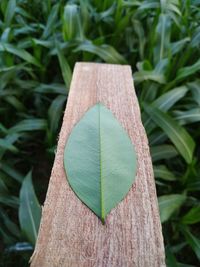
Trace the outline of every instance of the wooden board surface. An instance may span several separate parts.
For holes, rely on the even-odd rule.
[[[146,134],[141,121],[140,112],[133,84],[131,68],[127,66],[89,63],[77,63],[75,67],[66,109],[64,115],[63,122],[59,138],[56,156],[52,171],[47,195],[42,214],[42,218],[36,247],[32,259],[31,267],[165,267],[163,240],[160,223],[152,165]],[[107,217],[105,225],[79,200],[69,186],[63,166],[63,152],[68,137],[73,127],[80,119],[87,110],[97,102],[101,102],[111,110],[128,133],[136,149],[138,160],[138,165],[136,181],[123,201],[118,204]]]

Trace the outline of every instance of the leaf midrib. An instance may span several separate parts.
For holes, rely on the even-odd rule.
[[[99,112],[99,157],[100,163],[99,161],[100,167],[100,202],[101,214],[101,218],[103,225],[105,222],[105,215],[104,198],[103,184],[102,169],[102,154],[101,149],[102,145],[101,134],[101,106],[99,103],[99,110],[98,108]]]

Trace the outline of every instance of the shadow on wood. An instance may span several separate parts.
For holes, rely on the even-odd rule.
[[[31,267],[165,267],[165,262],[163,240],[159,216],[153,171],[146,134],[142,124],[137,98],[134,90],[131,70],[130,66],[88,63],[77,63],[74,70],[68,101],[59,138],[57,151],[48,189],[46,200],[44,205],[38,239],[31,261]],[[105,225],[78,199],[68,184],[63,166],[63,158],[64,148],[68,137],[73,127],[87,110],[97,102],[101,102],[110,109],[127,132],[136,149],[138,160],[138,165],[136,181],[123,201],[118,204],[107,217]]]

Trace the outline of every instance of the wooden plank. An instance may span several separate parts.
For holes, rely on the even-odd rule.
[[[57,151],[42,215],[42,219],[36,246],[32,259],[31,267],[149,267],[165,266],[163,239],[161,229],[152,166],[146,134],[142,124],[139,107],[133,84],[131,68],[127,66],[89,63],[77,63],[74,70],[68,101],[59,138]],[[123,201],[107,215],[106,225],[102,225],[101,221],[79,200],[69,186],[63,167],[63,154],[66,141],[73,127],[80,119],[87,110],[97,102],[101,102],[111,110],[128,133],[136,149],[138,160],[137,178],[131,189]]]

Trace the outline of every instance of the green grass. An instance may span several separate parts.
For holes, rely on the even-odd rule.
[[[34,189],[41,205],[44,200],[54,156],[60,124],[68,93],[73,68],[76,61],[91,61],[124,64],[131,64],[135,85],[142,113],[142,119],[148,135],[154,167],[167,258],[167,265],[171,267],[197,266],[200,259],[200,235],[199,231],[200,213],[200,178],[200,152],[199,148],[200,126],[200,0],[173,0],[159,1],[155,0],[141,1],[81,0],[77,1],[1,0],[0,5],[0,127],[0,235],[2,240],[0,266],[27,266],[31,250],[34,245],[33,228],[37,229],[38,221],[34,225],[27,219],[28,228],[24,229],[23,214],[18,212],[24,203],[23,196],[30,191],[38,218],[39,209]],[[33,185],[32,183],[30,170],[32,171]]]

